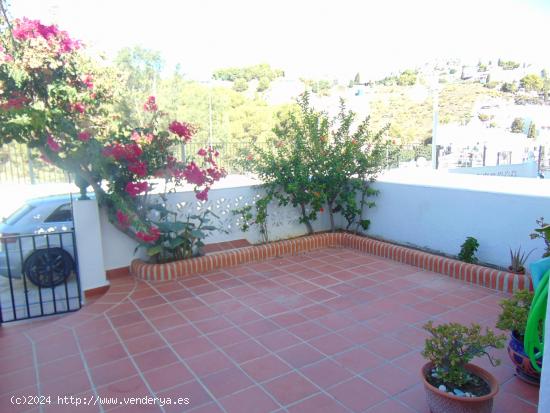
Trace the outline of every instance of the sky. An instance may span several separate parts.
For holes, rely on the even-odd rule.
[[[550,66],[547,29],[550,18],[550,0],[313,0],[148,0],[11,0],[11,17],[25,16],[57,24],[90,47],[112,58],[121,47],[137,45],[160,51],[165,61],[165,71],[170,72],[178,62],[184,74],[193,79],[207,79],[216,68],[266,63],[285,70],[289,77],[334,78],[351,78],[359,71],[364,79],[378,79],[388,74],[434,60],[459,58],[475,64],[478,60],[515,59]]]

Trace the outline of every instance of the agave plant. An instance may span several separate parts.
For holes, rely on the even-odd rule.
[[[509,267],[510,270],[517,273],[524,273],[525,269],[524,265],[526,261],[530,255],[534,250],[534,249],[527,253],[526,251],[522,251],[521,247],[518,247],[515,251],[510,248],[510,253],[511,263]]]

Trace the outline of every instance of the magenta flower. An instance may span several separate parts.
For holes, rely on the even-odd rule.
[[[60,152],[61,148],[61,145],[50,135],[48,135],[47,142],[46,142],[50,149],[51,150],[54,152]]]
[[[67,32],[59,30],[56,25],[44,25],[38,20],[31,20],[27,18],[15,19],[12,34],[15,39],[22,41],[39,38],[40,37],[46,40],[50,46],[57,50],[59,54],[69,53],[80,47],[80,42],[77,41],[70,38]]]
[[[76,103],[72,105],[72,110],[76,112],[81,113],[81,114],[85,112],[85,106],[81,103]]]
[[[196,194],[196,198],[201,201],[207,201],[208,199],[208,193],[209,189],[208,187],[197,193]]]
[[[30,100],[25,97],[21,96],[17,96],[15,97],[9,98],[7,102],[0,105],[0,109],[5,110],[9,110],[13,109],[18,110],[22,109],[27,102]]]
[[[145,177],[147,174],[147,165],[145,162],[137,161],[133,163],[132,163],[128,166],[128,170],[133,173],[140,177]]]
[[[156,98],[153,96],[149,96],[149,97],[144,105],[144,110],[150,112],[155,112],[158,110],[158,106],[156,103]]]
[[[147,191],[149,187],[147,182],[128,182],[125,188],[125,191],[133,198],[134,198],[139,194]]]
[[[169,131],[175,134],[184,139],[185,142],[189,141],[194,133],[195,131],[193,127],[189,124],[184,122],[173,121],[169,126]]]
[[[89,141],[91,137],[91,133],[87,131],[83,131],[83,132],[78,133],[77,137],[80,141],[85,142]]]
[[[151,243],[157,241],[160,236],[161,235],[160,230],[156,227],[151,226],[149,229],[148,233],[147,233],[140,231],[136,232],[136,237],[147,243]]]
[[[122,227],[126,228],[130,225],[129,216],[121,211],[122,210],[117,210],[116,215],[117,219],[119,223]]]
[[[104,156],[108,157],[112,157],[119,161],[123,159],[127,160],[129,162],[136,162],[143,152],[139,145],[133,144],[124,145],[116,143],[117,144],[110,144],[104,148],[102,152]]]
[[[206,177],[204,171],[202,170],[192,161],[191,163],[187,165],[187,166],[183,172],[183,176],[188,182],[197,186],[202,186],[206,181]]]
[[[207,155],[207,151],[203,148],[200,148],[198,152],[197,153],[198,155],[203,157]]]
[[[93,79],[92,75],[88,74],[86,75],[85,75],[82,82],[88,89],[93,89],[94,86]]]

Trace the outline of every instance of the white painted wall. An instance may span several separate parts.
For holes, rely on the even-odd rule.
[[[514,249],[520,246],[528,251],[537,248],[531,255],[528,262],[539,259],[544,251],[544,243],[540,240],[531,240],[529,235],[536,226],[535,220],[544,215],[550,222],[550,182],[538,179],[461,175],[426,172],[411,171],[386,174],[373,186],[380,191],[380,196],[375,199],[377,205],[367,213],[372,222],[367,234],[387,240],[456,255],[467,236],[473,236],[481,243],[477,255],[480,261],[503,266],[509,266],[509,247]]]
[[[99,223],[100,221],[98,208],[96,199],[88,200],[76,200],[73,204],[73,212],[75,228],[75,235],[77,248],[81,289],[84,291],[104,286],[108,284],[105,272],[105,265],[103,251],[106,239],[104,238]]]
[[[262,195],[262,191],[248,182],[245,186],[236,182],[235,186],[214,189],[209,192],[209,200],[205,203],[196,200],[194,192],[186,191],[169,194],[169,208],[173,210],[179,209],[181,217],[196,213],[209,207],[219,218],[216,223],[227,232],[216,232],[204,240],[207,244],[241,239],[245,238],[252,243],[261,242],[261,237],[257,226],[253,226],[246,232],[241,231],[241,220],[239,215],[234,215],[232,211],[253,203],[254,199]],[[106,270],[128,266],[135,257],[143,257],[145,252],[141,248],[135,256],[134,253],[137,243],[119,231],[109,222],[106,214],[102,210],[101,217],[101,231],[103,235],[103,251]],[[283,207],[277,207],[275,203],[269,207],[268,224],[270,229],[269,234],[270,240],[279,240],[304,235],[306,231],[306,226],[298,222],[299,211],[291,206]],[[327,213],[313,224],[315,231],[324,231],[330,228]]]
[[[529,250],[536,248],[528,262],[539,259],[544,249],[542,240],[531,240],[529,235],[536,225],[535,220],[544,215],[550,222],[550,180],[437,173],[413,170],[392,171],[383,176],[373,185],[380,190],[380,195],[375,199],[377,206],[369,210],[366,217],[373,221],[367,234],[387,240],[456,255],[467,236],[472,236],[478,239],[480,247],[477,255],[481,261],[503,266],[509,266],[509,247]],[[252,202],[261,192],[248,181],[212,190],[206,205],[196,200],[192,191],[187,191],[171,194],[169,203],[174,207],[179,206],[183,215],[208,207],[220,217],[220,224],[228,233],[218,232],[206,239],[207,244],[245,238],[255,244],[261,240],[256,225],[244,234],[240,229],[240,219],[231,212]],[[135,242],[114,228],[102,213],[101,220],[105,270],[127,266],[134,257]],[[277,207],[274,203],[269,210],[270,239],[275,240],[298,236],[306,233],[305,226],[298,222],[299,212],[291,207]],[[326,212],[314,225],[316,231],[321,231],[330,229]],[[336,223],[344,224],[340,216]]]

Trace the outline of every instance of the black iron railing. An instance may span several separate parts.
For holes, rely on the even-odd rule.
[[[15,321],[75,311],[81,308],[82,300],[78,266],[78,261],[74,230],[23,235],[15,234],[1,234],[0,243],[0,322]]]

